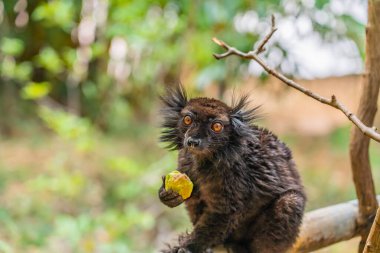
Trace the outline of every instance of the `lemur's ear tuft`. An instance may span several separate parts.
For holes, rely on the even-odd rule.
[[[173,88],[168,88],[165,95],[160,97],[164,105],[161,111],[163,116],[163,122],[161,126],[163,129],[161,133],[160,142],[168,142],[167,148],[171,150],[181,149],[182,143],[179,130],[178,129],[178,124],[181,110],[185,107],[188,102],[186,92],[182,85],[180,84]]]
[[[186,92],[184,88],[180,83],[176,87],[172,88],[168,88],[166,89],[166,93],[165,95],[160,97],[161,101],[163,101],[164,105],[168,108],[176,110],[181,111],[183,107],[187,104],[187,96]]]
[[[249,102],[249,97],[248,95],[244,95],[235,100],[233,97],[232,108],[230,114],[232,124],[235,131],[238,135],[244,135],[250,132],[250,126],[255,120],[259,118],[259,116],[257,112],[260,107],[261,106],[257,106],[252,108],[248,108]]]

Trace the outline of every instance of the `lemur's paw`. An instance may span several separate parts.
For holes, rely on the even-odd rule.
[[[165,190],[165,176],[162,176],[162,178],[163,182],[161,187],[159,190],[158,194],[161,201],[163,203],[169,207],[171,207],[172,208],[177,206],[184,202],[184,200],[180,194],[172,190]]]

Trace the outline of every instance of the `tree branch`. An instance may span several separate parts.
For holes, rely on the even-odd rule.
[[[299,237],[293,247],[288,253],[303,253],[310,252],[329,246],[338,242],[351,239],[359,235],[362,229],[361,225],[357,223],[357,221],[360,215],[359,210],[359,205],[358,200],[354,200],[348,202],[322,208],[306,213],[304,218]],[[376,197],[379,202],[380,200],[380,195]]]
[[[344,113],[349,120],[358,127],[363,134],[380,143],[380,134],[376,132],[376,128],[366,126],[357,116],[347,109],[345,105],[340,102],[333,94],[330,98],[326,98],[307,89],[302,86],[294,81],[286,77],[269,66],[259,57],[259,54],[265,50],[265,46],[276,30],[275,25],[275,19],[272,14],[272,22],[271,31],[264,38],[257,48],[257,49],[244,53],[220,40],[214,37],[213,40],[214,42],[226,50],[226,52],[221,54],[213,54],[216,59],[220,59],[225,58],[231,55],[235,55],[245,59],[255,60],[266,72],[282,81],[287,85],[322,103],[328,105],[337,109]]]
[[[265,51],[266,50],[264,46],[270,39],[277,30],[277,28],[275,26],[275,18],[273,14],[271,16],[271,30],[264,38],[259,44],[259,45],[255,51],[255,55],[256,53],[257,55]]]
[[[351,239],[360,235],[361,228],[357,221],[359,214],[358,200],[355,200],[338,204],[322,208],[312,211],[306,213],[304,217],[300,233],[297,240],[293,246],[287,253],[305,253],[314,251],[342,241]],[[379,245],[380,241],[380,231],[378,230],[377,239],[377,248]],[[226,253],[226,250],[222,248],[218,248],[217,253]],[[377,230],[380,229],[380,224],[377,222]],[[380,195],[376,197],[379,202],[380,200]],[[375,243],[371,243],[372,247],[375,248]],[[375,251],[368,251],[367,253],[377,252]]]

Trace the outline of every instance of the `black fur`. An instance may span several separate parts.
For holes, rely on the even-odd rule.
[[[161,99],[165,106],[162,110],[162,114],[164,115],[165,120],[162,125],[163,129],[162,134],[159,141],[168,143],[167,149],[171,150],[180,149],[182,148],[182,140],[179,132],[178,131],[178,118],[182,109],[186,106],[187,102],[187,96],[185,91],[182,86],[178,85],[175,89],[168,89],[166,95],[161,97]]]
[[[179,244],[161,252],[167,253],[186,252],[196,253],[212,251],[209,249],[222,244],[234,253],[247,253],[286,252],[294,242],[298,234],[302,219],[306,197],[290,151],[273,133],[252,124],[257,117],[257,108],[247,109],[248,98],[244,96],[231,107],[218,100],[206,98],[197,98],[188,100],[183,88],[179,85],[176,89],[170,90],[162,99],[164,103],[163,113],[164,119],[161,141],[168,143],[168,148],[179,150],[178,170],[188,175],[194,184],[194,188],[191,197],[185,201],[174,191],[165,191],[163,184],[159,191],[160,200],[169,207],[176,207],[184,201],[194,228],[193,232],[179,238]],[[216,133],[210,127],[215,121],[224,125],[223,131]],[[193,121],[189,126],[182,122],[185,115],[190,115]],[[200,140],[198,146],[189,145],[188,138]]]

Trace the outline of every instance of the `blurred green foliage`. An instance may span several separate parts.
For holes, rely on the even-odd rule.
[[[37,99],[41,98],[45,96],[50,92],[51,86],[48,82],[39,82],[41,83],[33,82],[28,83],[23,89],[21,94],[22,98],[27,99]]]
[[[83,151],[90,151],[94,145],[95,131],[92,126],[88,119],[82,118],[68,113],[63,111],[52,110],[46,107],[41,107],[39,112],[40,116],[49,128],[50,128],[55,132],[61,137],[74,143],[76,148]]]
[[[143,252],[156,252],[159,225],[163,227],[166,232],[189,225],[182,208],[175,211],[175,216],[170,217],[168,209],[156,201],[156,192],[161,182],[160,176],[175,167],[175,154],[163,155],[160,160],[155,160],[159,147],[152,145],[152,140],[134,140],[141,143],[149,153],[143,154],[139,151],[134,150],[134,143],[126,143],[106,137],[92,129],[88,122],[63,112],[55,114],[45,108],[40,113],[44,121],[59,136],[58,140],[48,136],[40,136],[37,142],[23,141],[23,147],[12,141],[4,143],[9,149],[0,160],[0,197],[2,204],[0,208],[0,252]],[[13,162],[7,158],[19,152],[25,153],[21,160],[17,159]],[[83,139],[91,141],[83,146]]]
[[[26,98],[42,100],[47,97],[66,110],[87,118],[99,128],[113,132],[129,130],[128,120],[121,121],[118,119],[147,120],[151,112],[152,101],[156,101],[157,92],[167,85],[172,85],[181,80],[196,89],[202,89],[213,83],[218,85],[221,97],[227,85],[234,84],[239,77],[246,75],[248,62],[236,58],[217,62],[211,55],[221,49],[211,42],[211,37],[218,37],[227,41],[242,50],[250,50],[259,37],[269,28],[269,17],[272,13],[280,20],[289,18],[295,21],[299,18],[312,24],[313,29],[310,34],[317,34],[326,41],[345,39],[353,40],[363,54],[364,26],[349,13],[334,11],[334,2],[319,0],[312,1],[290,0],[250,1],[224,1],[212,0],[195,2],[191,1],[150,0],[138,1],[103,0],[96,3],[92,0],[68,0],[36,1],[14,0],[1,2],[0,15],[1,25],[0,52],[0,90],[3,100],[1,108],[11,107],[15,118],[34,117],[38,114],[38,103],[31,101],[19,101]],[[283,43],[273,38],[273,42],[265,54],[281,54],[282,61],[293,62]],[[20,102],[31,108],[26,115],[16,108]],[[287,74],[297,75],[298,67],[293,68],[283,69]],[[282,68],[281,61],[273,62],[274,67]],[[0,123],[1,129],[10,127]]]
[[[24,45],[23,41],[19,39],[9,38],[6,37],[2,39],[1,48],[1,52],[5,55],[15,56],[19,56],[22,53],[24,49]]]
[[[37,139],[22,140],[18,139],[3,140],[0,145],[0,193],[0,252],[139,252],[155,252],[174,236],[173,231],[181,232],[191,228],[183,207],[172,209],[167,208],[158,201],[156,194],[161,182],[160,177],[176,167],[176,153],[168,153],[157,146],[150,136],[158,136],[152,132],[148,135],[132,138],[127,142],[123,139],[106,136],[91,127],[88,122],[66,113],[51,114],[51,111],[40,112],[44,121],[58,136],[38,135]],[[347,152],[336,152],[336,143],[347,142],[349,135],[332,133],[329,138],[332,142],[326,142],[326,138],[292,136],[289,144],[293,151],[308,193],[308,210],[355,199],[354,187],[349,176],[348,156]],[[380,180],[380,148],[374,144],[371,149],[375,183]],[[84,149],[80,144],[83,138],[88,138],[92,141],[86,144]],[[337,248],[336,252],[341,252],[344,245]]]

